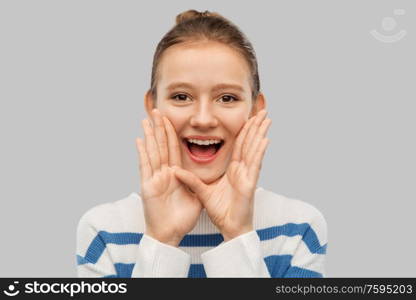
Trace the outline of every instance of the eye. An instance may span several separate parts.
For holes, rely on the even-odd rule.
[[[225,95],[221,97],[222,98],[219,98],[224,100],[221,102],[226,103],[231,103],[239,100],[238,99],[238,98],[235,97],[230,95]]]
[[[186,102],[187,98],[189,98],[189,96],[181,93],[182,94],[178,94],[171,96],[171,99],[175,100],[178,102]],[[231,103],[239,100],[235,96],[229,95],[225,95],[220,98],[221,99],[223,100],[220,102],[227,103]]]
[[[176,100],[179,102],[185,102],[188,97],[186,94],[177,94],[175,95],[174,95],[170,98]]]

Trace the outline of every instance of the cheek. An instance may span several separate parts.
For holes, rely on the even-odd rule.
[[[228,114],[226,118],[223,119],[223,123],[224,125],[230,133],[232,137],[236,138],[238,133],[244,125],[247,119],[248,118],[246,112],[241,112],[243,113],[233,114]]]
[[[186,118],[185,118],[179,114],[168,110],[164,110],[160,109],[161,114],[166,117],[168,118],[175,130],[177,135],[179,135],[181,129],[182,129],[186,122]]]

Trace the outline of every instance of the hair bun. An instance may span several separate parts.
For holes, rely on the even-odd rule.
[[[207,10],[203,11],[205,12],[200,12],[196,10],[191,9],[181,13],[176,16],[176,24],[179,24],[189,20],[207,17],[214,17],[223,18],[221,15],[215,12],[211,12]]]

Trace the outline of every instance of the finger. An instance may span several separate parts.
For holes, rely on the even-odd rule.
[[[189,187],[193,192],[197,194],[198,198],[202,199],[207,190],[207,186],[195,175],[193,173],[176,166],[173,168],[175,176],[183,183]]]
[[[160,169],[160,161],[159,152],[153,129],[150,125],[150,121],[146,119],[141,122],[143,123],[142,124],[144,129],[145,137],[145,148],[147,152],[152,169],[153,173]]]
[[[163,119],[167,135],[168,143],[168,154],[169,166],[181,166],[181,158],[180,147],[177,135],[175,130],[173,126],[167,117],[163,116]]]
[[[247,133],[255,117],[251,117],[244,125],[237,137],[236,142],[235,140],[232,156],[232,161],[240,161],[241,159],[242,146]]]
[[[252,143],[249,143],[249,148],[247,154],[243,159],[247,165],[253,161],[254,155],[262,140],[265,137],[268,130],[271,124],[271,119],[267,118],[262,122],[262,123],[257,132]]]
[[[258,128],[266,116],[267,115],[267,111],[265,110],[261,110],[256,114],[253,125],[251,127],[248,132],[246,137],[243,143],[242,153],[242,157],[246,156],[248,151],[249,146],[253,141],[253,137],[257,131],[259,129]]]
[[[152,175],[152,170],[145,148],[144,144],[142,139],[138,138],[136,140],[136,145],[139,155],[139,165],[141,177],[142,181],[149,179]]]
[[[263,138],[261,142],[259,147],[256,150],[256,152],[252,163],[249,167],[249,171],[248,173],[249,177],[253,180],[257,180],[258,178],[262,163],[265,151],[270,140],[267,138]]]
[[[152,112],[153,117],[155,125],[154,130],[159,151],[160,159],[160,163],[162,166],[168,164],[168,151],[167,138],[165,128],[160,111],[157,109],[153,109]]]

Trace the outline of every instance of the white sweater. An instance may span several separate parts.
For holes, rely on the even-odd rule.
[[[211,222],[204,208],[196,225],[183,239],[178,248],[160,242],[144,234],[145,223],[141,198],[137,193],[131,193],[128,197],[114,202],[101,204],[90,209],[82,216],[78,224],[76,249],[78,277],[324,277],[324,262],[327,245],[327,224],[322,214],[313,206],[300,200],[287,198],[259,187],[255,191],[253,224],[254,230],[225,242],[219,231]]]

